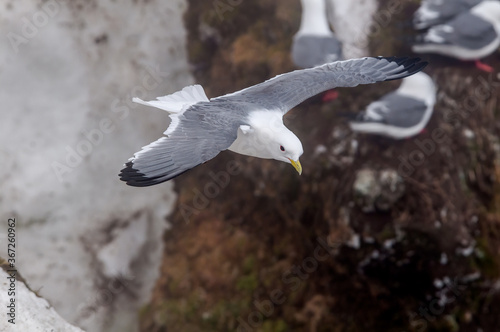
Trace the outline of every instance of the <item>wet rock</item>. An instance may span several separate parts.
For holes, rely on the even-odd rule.
[[[385,169],[380,171],[369,169],[362,169],[356,173],[356,178],[353,185],[354,195],[354,199],[357,205],[366,213],[373,212],[377,210],[382,211],[386,211],[390,210],[396,201],[402,197],[405,191],[405,185],[403,179],[398,175],[396,170],[390,169]]]

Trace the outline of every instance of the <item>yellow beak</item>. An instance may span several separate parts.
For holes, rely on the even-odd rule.
[[[292,165],[297,171],[299,174],[300,176],[302,172],[302,167],[299,160],[296,161],[289,159]]]

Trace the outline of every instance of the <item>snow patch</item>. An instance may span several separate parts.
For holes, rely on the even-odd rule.
[[[376,12],[378,8],[378,2],[375,0],[354,0],[350,1],[340,0],[329,0],[331,4],[331,11],[329,17],[335,33],[342,43],[344,58],[357,58],[370,55],[368,51],[368,38],[371,31],[372,24],[374,24],[373,16]]]
[[[16,314],[13,321],[15,325],[7,321],[12,318],[3,314],[0,320],[0,331],[54,331],[77,332],[82,332],[84,331],[66,322],[44,298],[38,296],[26,287],[24,283],[20,281],[16,281],[15,297],[9,297],[7,292],[4,290],[9,288],[9,274],[0,268],[0,299],[0,303],[2,303],[3,311],[6,312],[4,305],[9,304],[11,298],[15,298]]]
[[[44,8],[38,0],[12,1],[0,13],[0,27],[5,34],[14,33],[27,40],[15,48],[8,38],[0,40],[0,86],[1,111],[0,141],[10,143],[0,146],[0,220],[16,217],[17,223],[16,235],[19,243],[16,260],[19,268],[32,287],[40,292],[67,321],[90,331],[138,331],[137,309],[149,300],[152,288],[158,275],[162,254],[162,235],[168,224],[165,219],[172,209],[176,198],[172,182],[153,187],[137,189],[126,186],[117,176],[122,165],[138,149],[161,136],[169,121],[168,116],[160,111],[141,109],[131,102],[132,97],[149,98],[174,92],[192,83],[185,50],[186,34],[182,18],[187,5],[185,0],[134,2],[117,2],[110,0],[81,2],[63,1],[47,1],[59,5],[43,24],[28,34],[24,24]],[[117,275],[127,274],[127,287]],[[6,246],[1,245],[0,256],[6,257]],[[5,223],[0,223],[0,233],[4,239]]]

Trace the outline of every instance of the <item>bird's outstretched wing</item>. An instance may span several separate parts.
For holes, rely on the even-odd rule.
[[[418,58],[396,57],[367,57],[363,58],[333,62],[312,68],[294,71],[277,76],[264,82],[236,92],[212,99],[210,100],[225,100],[235,102],[245,102],[255,104],[267,109],[280,109],[284,114],[303,101],[324,91],[339,87],[352,87],[362,84],[367,84],[404,78],[422,70],[427,64]]]
[[[221,151],[230,147],[237,137],[237,130],[248,112],[231,108],[234,103],[241,105],[246,104],[245,108],[279,109],[284,113],[304,100],[321,92],[336,87],[347,87],[403,78],[419,71],[428,64],[417,59],[394,58],[365,58],[331,63],[309,69],[300,70],[285,74],[235,93],[190,105],[186,110],[175,114],[175,119],[167,131],[166,136],[148,145],[134,155],[121,171],[120,178],[131,186],[149,186],[169,180],[196,166],[213,158]]]
[[[237,136],[238,121],[233,118],[217,116],[217,110],[203,110],[210,103],[202,103],[193,106],[180,115],[173,131],[169,133],[167,137],[163,137],[144,147],[129,160],[119,174],[121,180],[132,186],[141,187],[154,185],[172,179],[188,170],[213,158],[232,144]]]

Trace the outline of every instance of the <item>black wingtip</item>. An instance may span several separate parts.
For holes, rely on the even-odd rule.
[[[132,161],[130,161],[125,164],[125,168],[122,169],[119,174],[120,180],[124,181],[127,185],[137,187],[142,187],[151,186],[165,181],[167,180],[158,181],[158,179],[146,177],[144,174],[135,169]]]
[[[120,180],[124,181],[127,185],[135,187],[146,187],[151,186],[165,182],[174,178],[184,173],[190,169],[182,170],[177,170],[176,172],[164,173],[157,176],[149,177],[143,173],[138,170],[134,168],[134,164],[133,161],[130,161],[125,164],[125,168],[120,171],[119,176]]]
[[[428,62],[422,60],[418,57],[376,57],[379,59],[383,59],[389,62],[393,62],[400,66],[404,67],[398,69],[389,76],[386,80],[387,81],[395,80],[404,78],[412,75],[424,69],[428,64]]]

